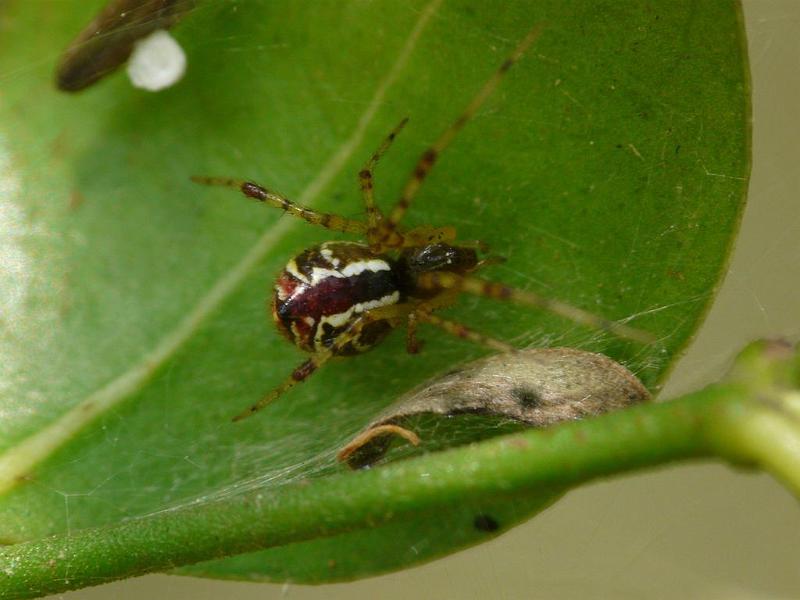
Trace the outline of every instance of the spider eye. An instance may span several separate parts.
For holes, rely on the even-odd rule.
[[[419,273],[443,270],[449,270],[459,272],[465,272],[474,268],[477,263],[477,255],[474,249],[459,247],[441,243],[437,243],[409,249],[404,252],[403,257],[410,271]]]

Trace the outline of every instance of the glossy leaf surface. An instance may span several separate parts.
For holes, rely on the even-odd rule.
[[[557,298],[655,333],[660,342],[647,346],[620,341],[543,313],[489,300],[466,298],[445,314],[517,345],[565,345],[600,351],[629,366],[653,390],[698,325],[723,272],[742,208],[749,167],[749,92],[738,3],[726,1],[524,2],[507,3],[251,2],[202,4],[173,31],[189,57],[188,75],[177,87],[155,95],[132,89],[121,72],[77,96],[55,92],[51,74],[60,51],[100,6],[97,2],[66,7],[51,3],[5,2],[0,8],[0,262],[0,487],[0,539],[11,542],[94,526],[267,484],[276,486],[341,470],[332,457],[341,444],[404,391],[455,364],[484,354],[483,349],[425,328],[423,356],[405,355],[403,335],[396,333],[373,352],[327,366],[311,380],[254,418],[232,425],[230,418],[281,381],[304,357],[276,334],[264,310],[274,274],[302,248],[336,236],[247,201],[232,191],[197,187],[188,180],[193,173],[252,178],[312,207],[363,218],[355,174],[386,133],[405,115],[411,122],[377,169],[376,192],[382,207],[390,206],[420,153],[457,114],[533,23],[546,22],[542,37],[441,159],[408,216],[408,224],[456,225],[463,240],[482,239],[509,261],[486,270],[486,276]],[[197,572],[222,576],[311,580],[340,579],[407,564],[481,537],[456,534],[449,520],[425,514],[404,526],[402,539],[392,527],[203,566]],[[542,507],[553,491],[496,508],[508,524]],[[376,560],[369,548],[385,547],[388,538],[405,548],[415,538],[424,551]]]

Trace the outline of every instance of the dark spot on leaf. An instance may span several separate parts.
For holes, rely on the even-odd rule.
[[[475,516],[473,523],[474,526],[477,530],[489,533],[497,531],[499,528],[498,522],[490,515],[481,513]]]
[[[521,406],[528,408],[535,408],[540,404],[541,398],[535,389],[527,387],[516,387],[511,392],[513,396]]]

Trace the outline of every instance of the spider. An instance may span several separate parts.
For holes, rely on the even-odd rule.
[[[271,313],[278,330],[295,345],[311,355],[279,386],[232,420],[237,421],[250,416],[311,375],[332,357],[360,354],[374,347],[394,328],[407,324],[407,352],[418,353],[417,325],[422,322],[436,326],[451,334],[505,352],[515,351],[515,347],[434,314],[435,310],[451,305],[461,292],[525,304],[556,313],[579,323],[641,342],[651,342],[650,334],[605,319],[565,303],[530,292],[475,277],[472,272],[499,259],[478,257],[487,248],[480,242],[457,243],[455,228],[423,226],[405,231],[399,226],[411,203],[437,159],[495,89],[505,74],[539,36],[540,26],[534,27],[485,83],[455,121],[422,154],[391,211],[385,215],[375,203],[373,188],[373,169],[408,121],[404,118],[384,140],[357,175],[366,210],[366,222],[320,212],[297,205],[280,194],[252,182],[219,177],[194,176],[193,182],[239,189],[245,196],[282,210],[291,215],[332,231],[364,235],[367,243],[331,241],[307,249],[289,261],[275,282]]]

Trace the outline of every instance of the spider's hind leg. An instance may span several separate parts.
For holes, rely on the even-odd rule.
[[[317,352],[292,371],[290,376],[268,394],[244,411],[232,418],[234,422],[247,418],[265,407],[284,393],[299,383],[303,382],[308,378],[322,365],[332,357],[332,353],[328,352]]]
[[[341,333],[337,336],[331,346],[318,350],[299,366],[277,387],[257,402],[241,413],[234,417],[232,421],[239,421],[252,415],[266,406],[296,385],[305,381],[324,364],[343,350],[352,342],[356,342],[366,326],[379,321],[387,321],[393,326],[399,325],[411,309],[409,304],[393,304],[368,310],[362,313]]]

